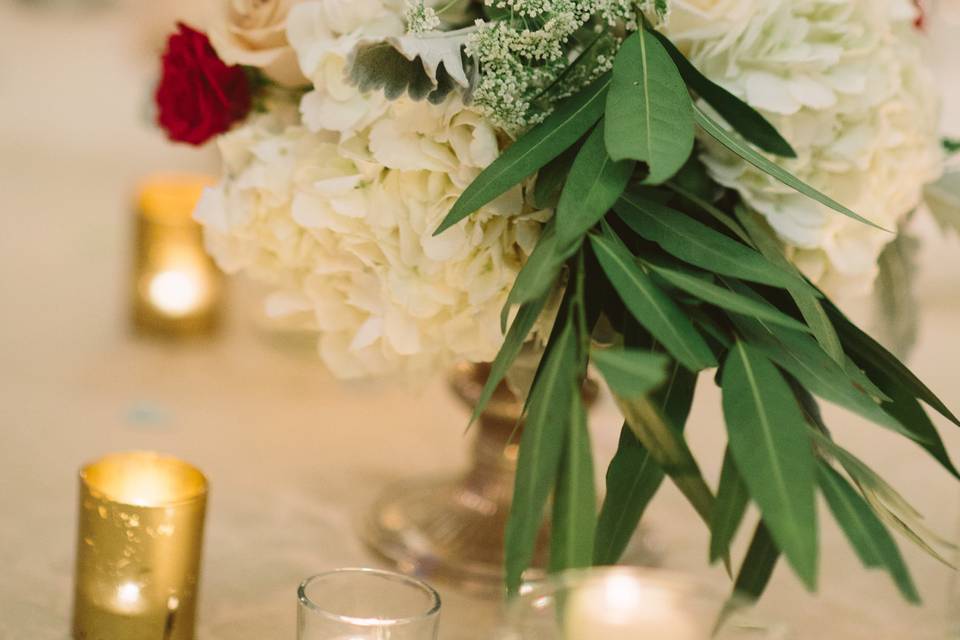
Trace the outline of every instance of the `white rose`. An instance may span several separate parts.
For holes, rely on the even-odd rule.
[[[287,42],[286,23],[289,10],[301,0],[217,0],[216,16],[208,28],[208,34],[217,53],[227,64],[239,64],[259,68],[271,79],[284,86],[299,86],[307,83],[307,79],[300,70],[296,54]]]

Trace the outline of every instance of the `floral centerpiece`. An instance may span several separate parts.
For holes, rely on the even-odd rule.
[[[735,580],[738,592],[759,597],[781,554],[809,589],[817,587],[819,527],[815,499],[821,493],[864,564],[886,569],[907,599],[919,598],[890,530],[935,553],[913,511],[883,479],[833,439],[817,408],[819,400],[839,405],[903,436],[957,475],[924,405],[960,424],[947,407],[894,356],[845,317],[827,294],[872,287],[879,257],[943,165],[936,128],[938,93],[923,60],[918,7],[908,0],[454,0],[436,5],[426,0],[229,0],[205,34],[184,26],[170,39],[158,96],[160,123],[173,139],[198,145],[216,136],[225,173],[196,209],[213,255],[228,272],[247,272],[273,284],[272,314],[309,314],[318,333],[320,356],[337,376],[416,375],[457,360],[493,362],[478,414],[526,343],[539,340],[542,355],[527,399],[513,509],[507,531],[507,587],[518,588],[552,493],[551,569],[616,562],[662,481],[668,477],[679,487],[710,531],[710,559],[731,564],[730,546],[752,502],[761,514]],[[682,435],[697,380],[712,369],[721,388],[729,442],[718,486],[711,489]],[[580,388],[593,362],[622,408],[625,423],[598,518],[590,442]]]

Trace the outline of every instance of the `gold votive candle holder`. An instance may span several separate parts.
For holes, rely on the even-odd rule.
[[[193,640],[194,634],[207,489],[207,480],[198,469],[178,459],[147,452],[130,452],[109,455],[82,468],[80,475],[80,500],[73,617],[73,636],[75,640]]]
[[[144,333],[174,336],[211,333],[219,323],[223,286],[221,273],[205,250],[201,226],[193,219],[193,211],[203,191],[212,181],[208,176],[185,175],[158,175],[145,180],[138,189],[135,241],[135,259],[132,298],[133,323],[137,330]]]

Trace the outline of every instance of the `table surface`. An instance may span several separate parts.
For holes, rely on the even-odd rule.
[[[234,282],[226,327],[215,339],[173,344],[137,339],[128,329],[125,293],[130,263],[130,192],[139,176],[158,169],[216,169],[214,152],[172,148],[149,126],[148,105],[158,39],[173,9],[130,0],[106,12],[85,15],[0,4],[0,336],[0,638],[7,640],[61,640],[68,637],[76,513],[76,471],[83,462],[112,450],[155,449],[178,455],[202,467],[212,483],[200,606],[200,640],[293,638],[296,583],[307,575],[334,567],[377,564],[358,541],[353,527],[380,489],[402,478],[457,472],[465,462],[464,411],[437,379],[402,388],[381,383],[342,384],[332,379],[306,349],[279,348],[252,322],[253,293]],[[885,575],[863,569],[824,510],[821,593],[809,596],[783,565],[776,573],[761,615],[791,625],[797,638],[946,638],[947,612],[960,608],[951,570],[901,542],[926,603],[920,608],[904,605]],[[918,292],[923,306],[922,335],[912,365],[954,407],[960,406],[955,362],[960,361],[957,239],[941,239],[930,230]],[[922,452],[842,412],[826,411],[839,439],[881,469],[947,538],[958,539],[960,488]],[[723,571],[705,566],[706,533],[676,490],[664,487],[644,524],[649,539],[661,552],[664,565],[724,586]],[[489,639],[498,620],[499,603],[471,599],[439,584],[444,600],[443,640]],[[703,381],[690,424],[691,443],[709,477],[717,477],[723,429],[716,388]],[[614,450],[619,421],[615,409],[604,399],[594,412],[593,429],[600,469]],[[957,69],[950,68],[947,126],[960,127]],[[960,453],[960,433],[938,420],[951,450]],[[937,38],[953,42],[960,29],[941,27]]]

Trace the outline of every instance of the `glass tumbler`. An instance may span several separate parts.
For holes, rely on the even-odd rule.
[[[508,624],[501,637],[508,640],[793,640],[787,630],[746,620],[743,609],[732,606],[725,595],[685,576],[659,570],[622,567],[614,567],[565,572],[529,589],[512,603],[508,611]]]
[[[340,569],[308,578],[298,588],[298,640],[437,640],[441,602],[438,593],[427,584],[410,577],[390,572],[371,569]]]

